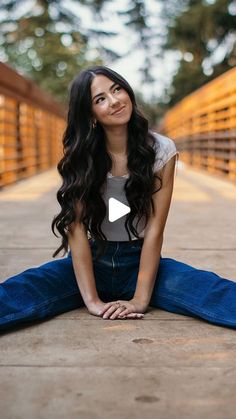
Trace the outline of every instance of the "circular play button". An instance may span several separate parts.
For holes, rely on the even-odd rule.
[[[113,222],[122,217],[131,211],[129,206],[126,205],[114,198],[109,198],[109,204],[108,208],[109,220],[111,222]]]

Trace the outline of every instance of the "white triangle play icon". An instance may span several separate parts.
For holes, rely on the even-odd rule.
[[[114,198],[110,198],[109,201],[109,221],[112,222],[113,222],[125,215],[131,211],[129,207],[121,202]]]

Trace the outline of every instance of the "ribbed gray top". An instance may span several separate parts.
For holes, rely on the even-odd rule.
[[[114,198],[126,205],[129,205],[125,193],[124,186],[129,174],[122,176],[112,176],[111,173],[108,173],[106,185],[104,189],[103,198],[106,205],[107,210],[105,218],[102,223],[101,228],[103,232],[106,236],[108,241],[125,241],[130,240],[127,231],[126,233],[125,224],[126,218],[128,214],[120,218],[113,222],[110,222],[108,218],[108,204],[109,198]],[[174,141],[167,137],[157,133],[153,133],[159,145],[159,149],[156,156],[156,161],[154,167],[154,172],[161,169],[174,155],[178,154]],[[144,216],[140,221],[137,227],[137,231],[140,238],[144,237]],[[133,223],[134,227],[135,227],[138,218],[136,217]],[[136,237],[130,233],[132,241],[136,239]]]

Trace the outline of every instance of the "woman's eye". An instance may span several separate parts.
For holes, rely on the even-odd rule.
[[[99,101],[104,99],[104,97],[101,97],[96,100],[96,104],[101,103]]]
[[[98,104],[104,100],[105,98],[106,97],[102,97],[102,96],[98,98],[95,102],[97,104]],[[114,92],[119,92],[121,90],[121,86],[117,86],[114,88]]]

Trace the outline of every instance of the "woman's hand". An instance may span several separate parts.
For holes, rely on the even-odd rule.
[[[103,317],[103,313],[107,310],[109,304],[109,308],[112,303],[104,303],[103,301],[99,300],[91,302],[87,306],[87,308],[90,314],[100,317],[106,318],[107,317]],[[130,314],[126,316],[129,318],[139,318],[143,317],[143,314],[135,313],[130,313]],[[120,319],[124,317],[118,317]],[[126,318],[125,316],[124,318]]]
[[[102,315],[107,304],[100,300],[100,299],[96,301],[94,301],[92,302],[87,305],[87,308],[90,314],[97,316],[102,317]]]
[[[147,308],[147,305],[134,298],[128,301],[122,300],[113,301],[113,302],[106,303],[102,313],[102,317],[105,319],[114,319],[119,318],[117,319],[134,318],[143,318],[145,312]]]

